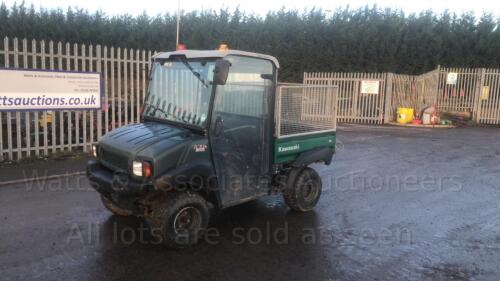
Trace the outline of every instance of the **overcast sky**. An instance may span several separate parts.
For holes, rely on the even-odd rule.
[[[485,11],[492,12],[495,16],[500,16],[500,0],[494,0],[385,0],[372,1],[366,0],[309,0],[305,1],[289,0],[248,0],[244,1],[226,0],[181,0],[181,9],[186,11],[208,9],[218,9],[222,7],[233,9],[239,6],[241,10],[252,12],[263,15],[270,10],[277,10],[284,6],[288,9],[297,9],[302,10],[305,8],[320,7],[325,10],[330,10],[348,5],[353,8],[376,4],[381,7],[401,8],[406,12],[418,12],[424,10],[431,9],[438,13],[447,9],[451,11],[459,13],[472,10],[478,15],[482,14]],[[154,15],[168,11],[175,12],[177,8],[177,0],[83,0],[24,0],[29,6],[32,2],[36,7],[53,8],[61,8],[65,9],[69,6],[83,8],[93,12],[100,9],[110,15],[126,13],[136,15],[145,11],[150,15]],[[22,1],[8,0],[2,1],[9,6],[16,2],[19,3]]]

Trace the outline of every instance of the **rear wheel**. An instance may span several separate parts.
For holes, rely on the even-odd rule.
[[[208,206],[206,200],[199,194],[195,192],[187,191],[170,194],[161,206],[156,207],[146,219],[149,225],[152,236],[161,241],[162,243],[171,248],[184,248],[196,244],[201,240],[208,225],[210,215]]]
[[[283,196],[286,203],[292,210],[305,212],[312,210],[318,202],[321,195],[322,187],[321,177],[319,175],[314,169],[307,167],[299,171],[292,171],[288,181],[288,185],[283,192]]]
[[[130,210],[129,210],[119,207],[112,201],[106,197],[102,195],[101,196],[101,200],[104,206],[112,213],[119,216],[129,216],[133,214],[134,213]]]

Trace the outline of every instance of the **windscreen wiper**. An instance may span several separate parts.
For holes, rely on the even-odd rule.
[[[169,115],[162,109],[158,106],[156,106],[150,103],[146,103],[143,105],[148,106],[148,108],[146,112],[147,113],[149,113],[149,108],[152,108],[154,110],[152,114],[154,117],[156,113],[158,111],[159,111],[165,115],[165,117]]]
[[[201,74],[194,69],[185,58],[181,57],[179,57],[179,59],[193,74],[193,75],[197,77],[199,81],[201,81],[205,88],[209,88],[207,87],[209,86],[206,80],[201,77]]]

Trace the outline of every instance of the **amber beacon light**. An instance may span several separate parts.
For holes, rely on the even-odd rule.
[[[218,48],[219,51],[228,51],[229,49],[229,48],[228,44],[220,44]]]

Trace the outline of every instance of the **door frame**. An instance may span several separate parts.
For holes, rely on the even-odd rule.
[[[269,176],[267,188],[270,192],[274,167],[274,151],[273,147],[275,138],[274,134],[275,130],[275,102],[278,80],[277,78],[278,74],[278,68],[272,61],[261,58],[254,58],[271,62],[273,70],[273,78],[271,82],[267,105],[268,113],[268,121],[269,123],[267,135],[268,162],[269,160],[268,170],[265,176]],[[221,195],[220,188],[219,177],[215,162],[211,133],[215,108],[214,107],[219,85],[213,85],[209,105],[209,110],[207,118],[207,123],[206,136],[208,140],[209,148],[210,160],[214,171],[217,184],[215,195],[219,204],[220,209],[226,208],[259,198],[265,195],[257,195],[253,197],[233,202],[229,204],[225,204]]]

